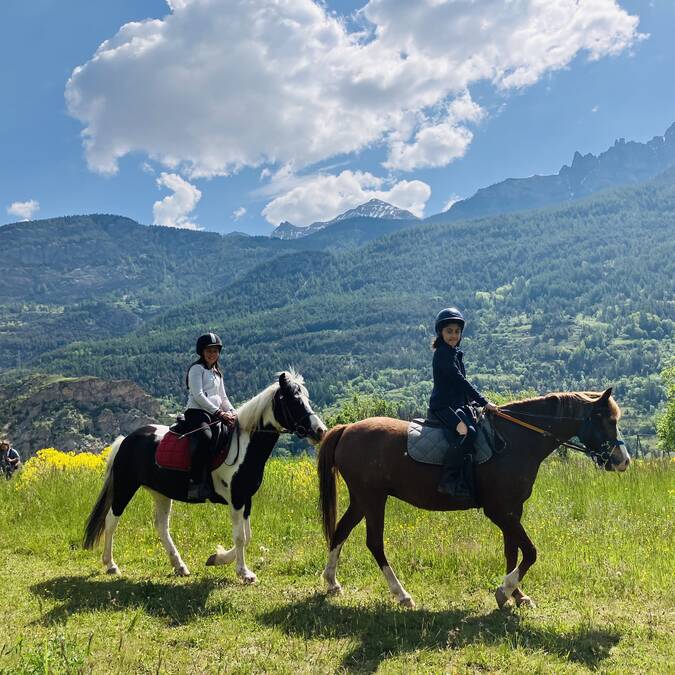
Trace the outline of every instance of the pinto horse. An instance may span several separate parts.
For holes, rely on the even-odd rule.
[[[215,495],[209,500],[230,505],[234,547],[226,551],[220,545],[207,561],[206,565],[222,565],[236,561],[236,573],[246,583],[256,582],[256,575],[246,567],[245,548],[251,540],[250,514],[252,497],[261,485],[265,465],[281,433],[286,432],[309,438],[312,443],[319,443],[326,431],[324,423],[312,410],[302,377],[291,371],[280,373],[278,380],[237,410],[238,431],[232,435],[231,444],[236,444],[236,460],[230,464],[224,463],[211,472]],[[186,576],[190,573],[169,534],[169,522],[172,500],[187,501],[188,473],[159,468],[155,461],[155,452],[160,441],[169,430],[167,426],[149,425],[138,429],[125,438],[120,436],[114,443],[108,462],[104,485],[87,521],[84,538],[84,548],[91,549],[104,533],[103,563],[108,574],[119,574],[119,569],[112,556],[113,537],[121,515],[139,487],[145,487],[153,494],[155,505],[155,528],[177,576]]]
[[[536,550],[521,522],[524,501],[529,498],[540,464],[558,446],[577,435],[585,447],[580,448],[601,467],[611,471],[626,471],[630,458],[616,426],[621,414],[609,388],[603,393],[561,393],[510,403],[500,409],[521,420],[530,422],[529,428],[517,425],[495,415],[493,423],[508,445],[506,450],[482,464],[475,466],[475,482],[478,504],[488,518],[500,528],[503,534],[506,572],[503,583],[494,593],[500,609],[512,596],[517,605],[535,605],[517,586],[536,559]],[[441,467],[414,462],[407,454],[408,422],[382,417],[374,417],[351,424],[335,426],[326,436],[321,446],[318,461],[320,500],[324,533],[329,546],[328,562],[322,574],[330,592],[339,593],[342,589],[335,576],[341,548],[354,527],[365,517],[367,546],[382,571],[391,592],[403,606],[414,607],[414,601],[397,578],[385,556],[383,538],[386,499],[392,496],[423,509],[437,511],[464,510],[476,506],[468,498],[448,496],[437,491]],[[337,502],[336,472],[341,474],[347,485],[350,503],[336,527]],[[541,435],[533,431],[533,420],[544,428]],[[519,548],[522,554],[522,561],[517,565]]]

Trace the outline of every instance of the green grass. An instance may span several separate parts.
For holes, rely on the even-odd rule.
[[[664,673],[675,670],[675,538],[674,534],[675,462],[636,462],[624,476],[599,472],[586,460],[575,458],[568,462],[548,461],[542,468],[523,521],[540,554],[521,587],[539,603],[537,609],[497,609],[492,593],[504,574],[501,535],[480,512],[432,514],[389,500],[385,535],[388,556],[401,581],[417,602],[417,610],[402,610],[389,597],[384,580],[366,548],[364,526],[359,524],[344,548],[338,575],[346,592],[339,598],[325,598],[319,576],[326,559],[316,508],[316,482],[299,462],[273,460],[252,511],[253,539],[246,559],[261,581],[252,587],[239,584],[232,567],[207,568],[203,564],[218,543],[230,546],[229,514],[224,507],[175,505],[172,535],[193,576],[176,579],[152,528],[151,499],[141,492],[125,512],[115,540],[115,557],[123,576],[114,579],[103,574],[99,552],[81,550],[81,528],[100,486],[100,477],[75,473],[55,475],[18,492],[14,482],[0,484],[2,515],[0,526],[0,611],[5,629],[0,637],[0,673],[164,673],[353,672]]]

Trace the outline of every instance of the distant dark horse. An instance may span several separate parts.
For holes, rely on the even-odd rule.
[[[320,450],[318,464],[321,508],[325,535],[329,545],[328,561],[323,573],[329,592],[341,592],[341,587],[336,578],[336,570],[341,548],[354,527],[365,517],[368,547],[381,569],[391,591],[402,605],[412,607],[414,602],[397,578],[385,557],[383,535],[386,499],[392,496],[423,509],[438,511],[462,510],[472,508],[467,498],[454,498],[437,492],[441,467],[414,462],[406,453],[408,422],[376,416],[353,424],[336,426],[326,435]],[[608,388],[604,393],[563,393],[511,403],[503,407],[513,416],[546,430],[549,435],[543,435],[500,418],[494,417],[495,427],[507,442],[507,449],[474,469],[478,500],[486,516],[500,528],[503,533],[507,575],[495,594],[501,608],[512,595],[518,605],[534,603],[517,586],[536,559],[536,550],[520,521],[524,502],[529,498],[540,464],[557,446],[575,436],[580,438],[587,454],[606,470],[625,471],[631,461],[617,428],[620,411]],[[351,502],[336,527],[337,504],[336,475],[338,471],[345,480]],[[522,552],[522,561],[517,567],[518,549]]]
[[[239,431],[232,436],[230,454],[236,456],[231,464],[223,463],[211,474],[217,496],[211,500],[230,505],[234,546],[226,551],[219,546],[206,565],[220,565],[237,561],[236,573],[245,583],[256,582],[256,576],[245,564],[244,551],[251,538],[250,515],[252,498],[261,485],[265,465],[282,431],[290,431],[301,437],[309,436],[312,442],[319,442],[327,429],[312,409],[302,377],[292,372],[280,374],[278,382],[271,385],[237,410]],[[91,549],[103,533],[106,534],[102,559],[108,573],[117,574],[119,570],[112,556],[113,538],[120,516],[140,486],[146,487],[152,493],[155,503],[155,527],[177,575],[186,576],[190,574],[169,534],[169,522],[172,500],[187,501],[187,473],[159,468],[155,462],[155,452],[159,442],[169,429],[165,426],[149,425],[138,429],[125,438],[119,437],[113,445],[102,490],[86,524],[84,547]]]

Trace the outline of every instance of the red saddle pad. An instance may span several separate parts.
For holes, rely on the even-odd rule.
[[[189,450],[189,445],[190,441],[189,437],[182,437],[170,431],[164,435],[157,448],[155,457],[157,465],[163,468],[184,471],[189,471],[191,463],[191,458]]]
[[[155,459],[158,466],[162,468],[188,472],[191,466],[191,456],[189,448],[190,440],[188,436],[182,437],[169,430],[161,440],[156,450]],[[211,460],[211,470],[214,470],[224,462],[227,456],[229,443],[224,443],[222,448]]]

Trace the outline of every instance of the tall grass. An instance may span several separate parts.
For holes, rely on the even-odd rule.
[[[0,574],[3,581],[0,610],[11,630],[0,637],[0,669],[9,672],[224,672],[372,670],[424,672],[490,670],[518,672],[662,672],[675,664],[672,642],[675,556],[675,462],[635,462],[623,476],[600,472],[588,460],[574,457],[568,460],[551,459],[543,465],[522,520],[540,555],[525,580],[522,588],[540,604],[537,610],[495,610],[492,591],[504,574],[501,534],[480,512],[426,513],[390,498],[384,539],[388,558],[420,608],[406,613],[389,600],[383,578],[365,546],[365,527],[359,524],[344,547],[337,575],[346,590],[343,598],[325,599],[319,577],[326,555],[317,508],[317,483],[312,460],[271,460],[252,509],[253,540],[246,557],[261,581],[252,589],[238,584],[232,567],[206,568],[202,565],[218,543],[230,546],[229,512],[223,506],[175,504],[171,533],[193,576],[177,580],[153,530],[151,499],[141,490],[124,513],[115,541],[115,558],[123,573],[118,580],[103,575],[99,555],[80,549],[83,525],[102,483],[101,467],[46,471],[29,480],[1,483]],[[341,507],[347,503],[341,482]]]

